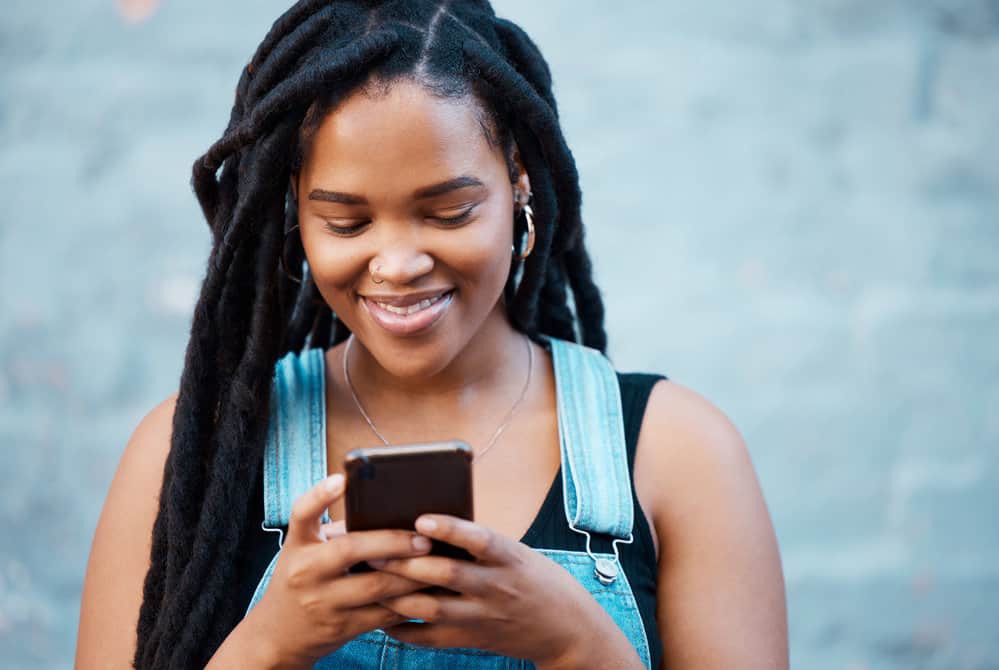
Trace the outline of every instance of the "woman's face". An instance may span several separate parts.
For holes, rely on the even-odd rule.
[[[515,193],[502,149],[488,143],[473,99],[440,99],[415,82],[404,79],[393,82],[386,91],[371,95],[359,90],[336,107],[320,124],[295,184],[302,242],[315,283],[326,302],[384,369],[400,377],[431,375],[445,368],[486,325],[505,326],[505,312],[500,300],[510,269]],[[518,160],[518,197],[530,192],[527,177]]]

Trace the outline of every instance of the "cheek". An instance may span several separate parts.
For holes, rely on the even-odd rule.
[[[462,235],[460,241],[456,238],[449,244],[446,253],[442,250],[439,260],[458,275],[459,281],[466,282],[481,290],[487,290],[491,293],[499,293],[505,284],[510,270],[512,231],[503,229],[497,226],[489,230],[469,230],[467,235]]]
[[[506,282],[511,266],[511,246],[513,238],[513,217],[512,204],[508,205],[504,198],[503,202],[489,202],[489,211],[473,224],[453,233],[460,233],[461,239],[449,255],[448,264],[469,281],[484,289],[488,287],[491,293],[499,293]]]
[[[317,235],[318,239],[314,243],[306,245],[308,259],[315,282],[323,297],[335,312],[351,299],[351,293],[356,286],[359,277],[367,271],[366,255],[359,250],[350,240],[323,239],[321,235]]]

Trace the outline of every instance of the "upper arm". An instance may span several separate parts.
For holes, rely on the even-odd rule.
[[[644,491],[637,492],[648,501],[660,548],[657,599],[657,621],[664,648],[663,665],[671,670],[686,668],[788,668],[786,599],[780,557],[776,537],[748,450],[738,431],[720,411],[704,398],[677,383],[663,381],[654,386],[643,423],[636,456],[636,472],[643,473]]]
[[[107,495],[97,526],[88,562],[82,596],[75,666],[78,670],[117,668],[131,668],[136,642],[136,630],[145,576],[149,568],[153,525],[156,517],[165,461],[169,451],[176,398],[174,394],[154,408],[143,418],[128,441]]]

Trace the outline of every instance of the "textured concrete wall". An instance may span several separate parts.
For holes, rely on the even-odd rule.
[[[789,591],[793,666],[818,669],[999,668],[999,526],[996,522],[999,422],[999,2],[988,0],[616,2],[502,0],[496,10],[524,24],[551,61],[567,133],[581,168],[589,240],[608,305],[613,355],[620,368],[661,370],[707,395],[729,414],[747,437],[779,535]],[[176,387],[193,302],[210,241],[188,185],[190,164],[226,124],[236,76],[274,17],[276,2],[167,0],[146,21],[128,22],[112,0],[6,0],[0,19],[0,534],[0,667],[70,668],[84,565],[97,515],[122,447],[141,415]]]

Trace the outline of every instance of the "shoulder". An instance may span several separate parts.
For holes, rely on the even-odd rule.
[[[76,668],[107,667],[109,662],[123,666],[131,662],[135,642],[134,635],[142,598],[143,582],[149,566],[152,528],[157,514],[165,464],[170,448],[177,397],[176,392],[155,406],[139,421],[122,453],[99,518],[88,561],[81,602],[76,659]]]
[[[163,472],[170,449],[173,430],[173,422],[178,396],[176,391],[154,406],[136,425],[122,453],[106,499],[100,523],[104,524],[110,516],[117,519],[118,510],[135,511],[135,505],[154,516],[158,505],[158,498],[163,478]]]
[[[164,437],[168,446],[172,435],[172,425],[179,393],[175,391],[150,409],[150,410],[138,423],[129,441],[130,445],[134,443],[145,443],[150,440],[162,447]]]
[[[162,477],[162,473],[170,448],[173,430],[173,421],[179,393],[174,392],[156,405],[140,420],[129,439],[119,465],[119,475],[123,473],[135,474],[142,479],[153,479],[158,493]]]
[[[648,508],[661,551],[658,569],[657,608],[668,666],[787,668],[787,615],[781,562],[776,536],[747,446],[740,432],[720,409],[697,392],[675,382],[659,381],[652,389],[642,425],[636,456],[635,475],[636,491]]]
[[[725,413],[707,398],[688,387],[673,380],[659,379],[652,385],[642,423],[639,451],[653,463],[670,465],[670,469],[691,472],[705,467],[744,468],[749,464],[749,453],[741,433]]]
[[[112,495],[125,492],[155,491],[158,496],[164,468],[170,448],[173,430],[173,421],[179,393],[174,392],[150,409],[136,425],[121,455],[106,505],[113,501]]]
[[[676,513],[678,506],[701,503],[713,496],[733,496],[755,494],[757,482],[750,454],[742,435],[725,413],[701,394],[675,381],[660,379],[652,386],[642,421],[636,453],[636,472],[650,472],[657,484],[647,497],[653,505],[653,516]]]

